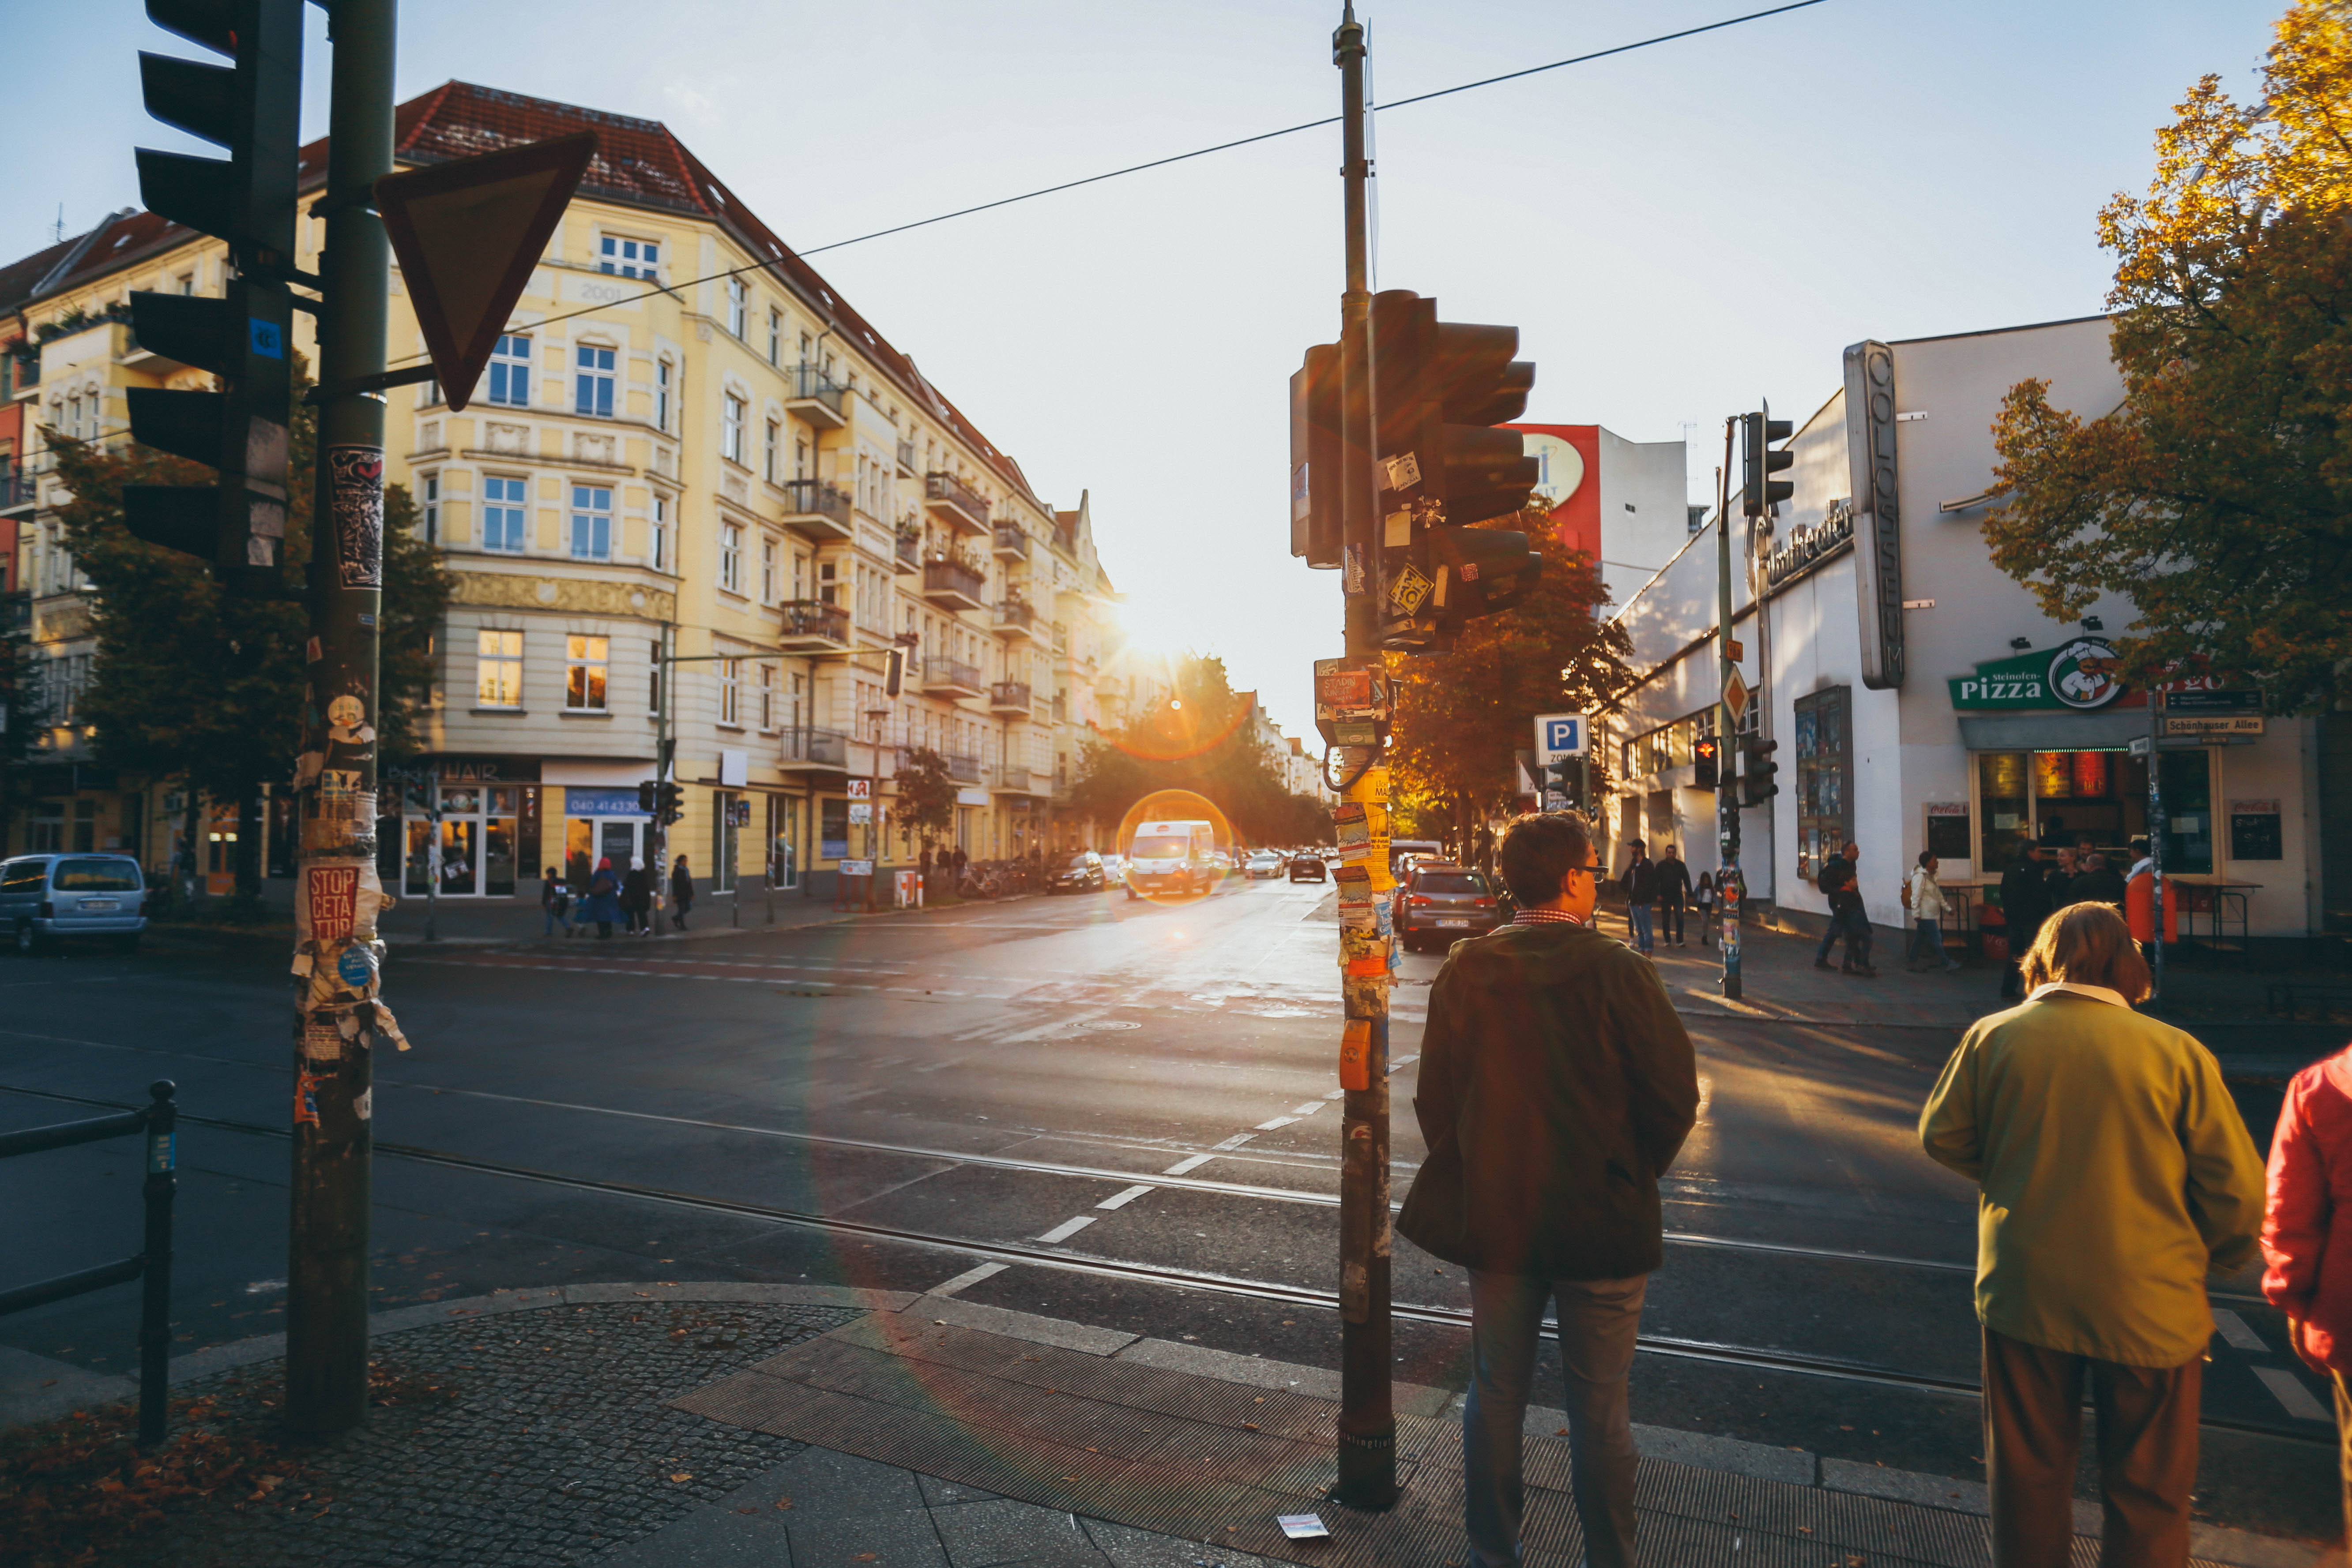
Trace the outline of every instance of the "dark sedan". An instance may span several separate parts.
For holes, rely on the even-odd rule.
[[[1396,929],[1407,951],[1419,951],[1430,943],[1444,944],[1458,937],[1481,935],[1495,929],[1502,921],[1496,900],[1483,876],[1457,864],[1425,859],[1409,868],[1397,891]]]
[[[1293,883],[1303,881],[1325,882],[1328,880],[1324,861],[1314,852],[1300,852],[1291,857],[1287,869],[1287,879]]]
[[[1108,877],[1101,857],[1096,852],[1088,850],[1073,854],[1066,864],[1056,868],[1048,880],[1048,893],[1101,891],[1108,885]]]

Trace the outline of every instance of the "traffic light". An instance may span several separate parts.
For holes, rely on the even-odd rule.
[[[674,825],[682,819],[683,790],[676,782],[664,781],[654,787],[653,809],[659,821],[666,826]]]
[[[293,273],[303,0],[147,0],[150,17],[171,31],[230,58],[232,65],[218,66],[142,52],[143,100],[155,118],[229,150],[227,162],[140,149],[137,157],[143,204],[163,217],[227,241],[236,274],[221,299],[133,292],[131,322],[142,349],[217,376],[218,391],[129,390],[131,435],[142,444],[218,468],[217,486],[126,486],[124,521],[135,537],[208,559],[226,581],[250,580],[281,566],[287,516],[292,374],[289,279]]]
[[[1794,465],[1792,452],[1771,449],[1771,444],[1788,439],[1794,430],[1791,422],[1769,418],[1769,405],[1765,412],[1743,415],[1743,464],[1742,505],[1744,515],[1752,518],[1766,515],[1768,508],[1793,496],[1793,482],[1769,478]]]
[[[1474,526],[1524,509],[1540,476],[1539,463],[1526,454],[1519,432],[1496,427],[1522,415],[1536,374],[1533,363],[1516,360],[1517,328],[1439,321],[1434,301],[1400,289],[1376,295],[1371,305],[1377,469],[1381,485],[1383,640],[1387,647],[1412,649],[1433,647],[1469,619],[1517,605],[1540,572],[1541,561],[1522,532]]]
[[[906,655],[904,648],[894,647],[886,650],[885,689],[887,697],[898,698],[903,690]]]
[[[639,810],[648,816],[653,815],[657,808],[657,785],[653,780],[640,781],[637,796]]]
[[[1342,562],[1340,384],[1339,345],[1323,343],[1307,349],[1302,369],[1291,377],[1291,474],[1290,552],[1315,568],[1337,569]]]
[[[1719,783],[1719,742],[1711,735],[1697,738],[1693,743],[1694,787],[1701,789],[1717,789]]]
[[[1571,758],[1552,762],[1545,767],[1547,794],[1556,793],[1573,809],[1582,809],[1584,804],[1579,785],[1580,768],[1577,760]]]
[[[1744,739],[1740,782],[1744,791],[1742,805],[1751,806],[1763,805],[1780,792],[1772,775],[1777,774],[1778,765],[1769,759],[1778,747],[1777,741],[1752,736]]]

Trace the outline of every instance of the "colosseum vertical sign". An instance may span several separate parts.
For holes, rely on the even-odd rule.
[[[1853,529],[1863,682],[1872,689],[1899,689],[1905,675],[1900,509],[1896,445],[1896,398],[1891,351],[1882,342],[1870,341],[1847,347],[1843,359],[1846,424]]]

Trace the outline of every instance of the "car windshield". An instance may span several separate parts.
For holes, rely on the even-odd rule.
[[[1068,862],[1068,868],[1086,868],[1093,858],[1088,853],[1080,853],[1072,857]]]
[[[1414,882],[1415,890],[1425,894],[1446,895],[1483,895],[1487,889],[1477,873],[1466,871],[1425,871]]]
[[[58,864],[53,885],[58,890],[80,892],[136,891],[142,888],[136,862],[121,859],[69,859]]]
[[[1138,858],[1181,858],[1189,852],[1189,840],[1176,837],[1147,837],[1136,839],[1131,847],[1131,854]]]

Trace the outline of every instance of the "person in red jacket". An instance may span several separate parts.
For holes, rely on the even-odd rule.
[[[2301,1072],[2290,1083],[2274,1132],[2267,1173],[2266,1210],[2260,1238],[2265,1263],[2262,1293],[2287,1320],[2290,1343],[2303,1361],[2333,1382],[2347,1526],[2352,1526],[2352,1389],[2347,1389],[2347,1373],[2352,1373],[2352,1046]]]

